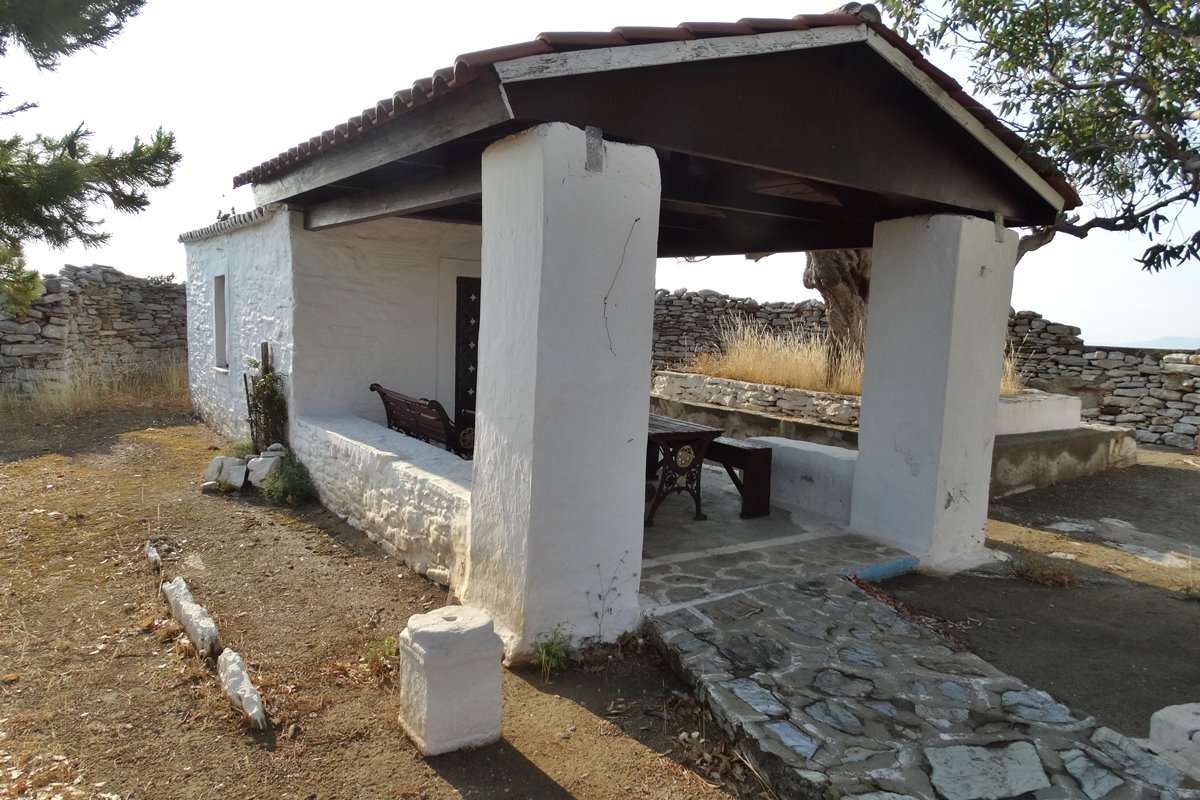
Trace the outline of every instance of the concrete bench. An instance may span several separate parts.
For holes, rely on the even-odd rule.
[[[710,443],[704,454],[704,459],[722,464],[743,499],[740,517],[749,518],[768,515],[770,511],[772,450],[770,446],[726,437],[718,437]],[[734,470],[741,470],[740,477]]]
[[[379,394],[384,405],[388,427],[420,440],[441,445],[465,459],[470,459],[473,454],[473,427],[456,428],[441,404],[437,400],[418,399],[387,389],[373,382],[368,389]]]

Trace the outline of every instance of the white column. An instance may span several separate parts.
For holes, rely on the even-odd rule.
[[[852,494],[850,528],[893,544],[921,557],[926,568],[951,572],[983,561],[990,467],[1007,317],[1018,236],[979,218],[939,215],[894,220],[876,224],[858,457]]]
[[[597,636],[609,641],[637,625],[654,285],[660,183],[657,160],[650,148],[609,143],[564,124],[545,124],[495,143],[482,158],[483,218],[482,285],[477,418],[470,541],[461,600],[491,613],[510,660],[526,655],[536,635],[557,629],[576,640]]]

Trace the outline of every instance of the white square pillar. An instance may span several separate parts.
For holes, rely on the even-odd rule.
[[[544,124],[497,142],[484,151],[482,162],[483,216],[482,287],[476,438],[470,542],[461,594],[463,602],[489,611],[510,660],[527,654],[536,635],[557,629],[577,640],[590,637],[612,640],[637,625],[654,286],[660,189],[657,159],[651,148],[610,143],[565,124]]]
[[[920,556],[926,568],[951,572],[983,561],[991,461],[1007,319],[1017,247],[1017,234],[975,217],[936,215],[892,220],[876,224],[858,453],[851,504],[850,528]]]

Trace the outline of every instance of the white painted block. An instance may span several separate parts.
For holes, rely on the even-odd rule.
[[[487,745],[499,740],[501,733],[501,662],[504,648],[488,614],[484,610],[463,606],[448,606],[431,612],[412,616],[398,641],[401,690],[400,724],[422,754],[427,756]]]
[[[218,670],[223,689],[234,706],[242,711],[256,729],[263,730],[267,729],[267,721],[263,708],[260,695],[247,674],[243,660],[240,655],[231,649],[225,649],[218,660]]]
[[[205,656],[216,655],[222,648],[216,624],[206,610],[195,602],[182,576],[178,576],[171,581],[163,584],[162,590],[171,608],[173,616],[182,626],[200,655]]]
[[[771,504],[790,511],[804,511],[820,513],[844,525],[849,521],[855,464],[858,454],[855,450],[778,437],[752,437],[748,442],[769,446],[772,450],[771,475]]]
[[[1152,748],[1167,757],[1172,764],[1184,771],[1194,778],[1200,779],[1200,702],[1166,707],[1152,714],[1150,722],[1150,743]]]

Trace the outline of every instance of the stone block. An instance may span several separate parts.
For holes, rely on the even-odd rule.
[[[501,732],[501,662],[503,647],[500,637],[494,632],[492,620],[483,610],[464,606],[449,606],[424,614],[414,615],[400,635],[398,644],[401,691],[399,722],[421,753],[427,756],[487,745],[499,740]]]
[[[255,458],[250,459],[246,465],[247,471],[247,478],[251,485],[260,489],[265,478],[279,466],[280,458],[280,454],[271,454]]]
[[[1184,769],[1191,777],[1200,779],[1200,703],[1193,703],[1164,707],[1151,716],[1149,741],[1153,749],[1168,756],[1174,764]]]
[[[216,456],[210,464],[203,475],[203,481],[217,481],[221,478],[226,467],[239,466],[245,466],[246,462],[244,459],[230,456]]]
[[[1197,445],[1197,437],[1193,435],[1171,433],[1162,435],[1161,443],[1168,446],[1190,451],[1194,450]]]
[[[940,748],[927,748],[925,752],[931,767],[931,781],[941,796],[949,800],[996,800],[1048,788],[1050,784],[1033,744],[1026,742],[1016,742],[1000,747],[955,746]]]

